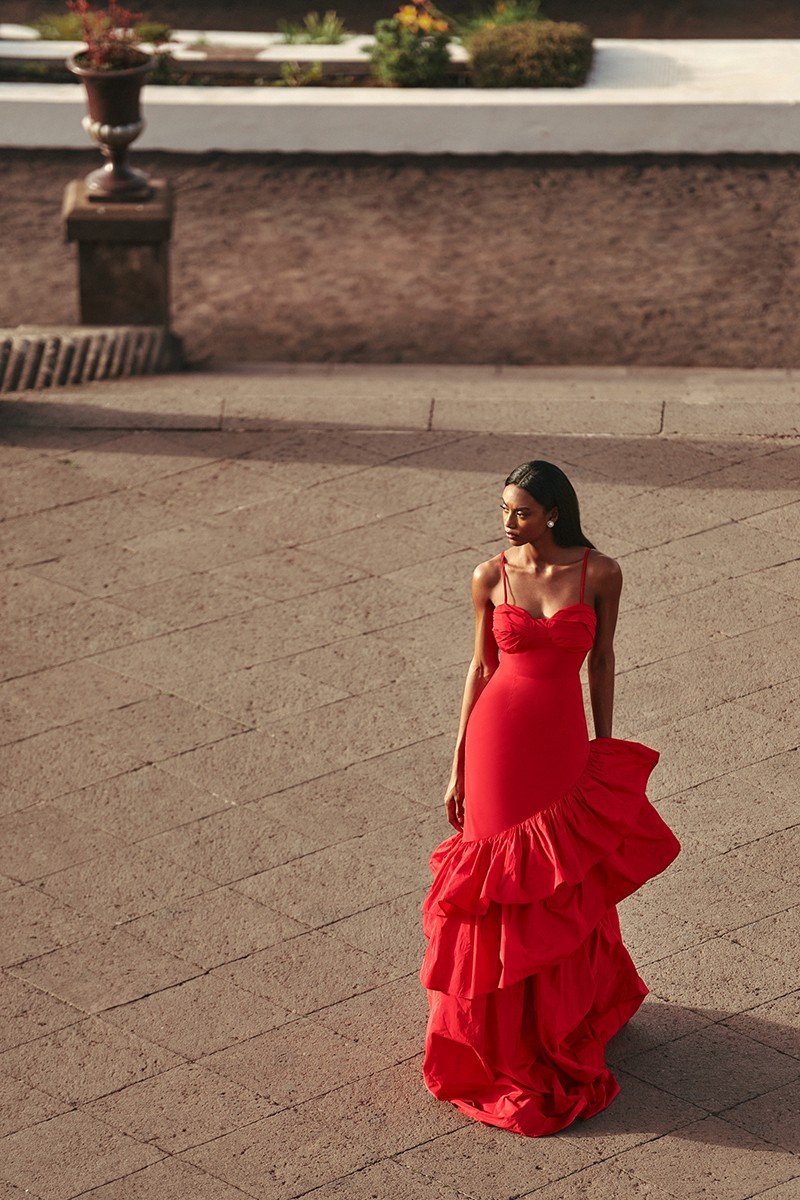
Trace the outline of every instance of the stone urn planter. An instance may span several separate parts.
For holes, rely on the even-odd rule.
[[[152,194],[146,174],[129,166],[126,160],[129,145],[141,134],[145,125],[141,110],[141,91],[147,76],[157,63],[153,57],[139,50],[131,52],[139,61],[126,68],[96,69],[84,64],[84,54],[80,53],[66,60],[68,69],[82,81],[86,90],[88,111],[82,122],[84,129],[99,146],[106,161],[105,165],[88,174],[85,181],[89,199],[105,202],[129,202],[145,200]]]

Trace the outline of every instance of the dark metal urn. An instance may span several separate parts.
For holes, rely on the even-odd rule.
[[[128,147],[143,131],[145,124],[141,111],[141,91],[148,74],[155,66],[155,58],[141,52],[141,61],[130,67],[120,69],[98,70],[81,64],[81,53],[67,60],[67,68],[82,81],[86,90],[88,111],[82,122],[84,129],[100,147],[107,164],[86,176],[87,193],[90,199],[105,202],[145,200],[152,194],[146,174],[129,166],[126,160]]]

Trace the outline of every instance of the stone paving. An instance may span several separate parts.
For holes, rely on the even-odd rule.
[[[0,984],[0,1200],[245,1200],[463,1200],[538,1199],[789,1200],[800,1195],[797,984],[798,706],[800,699],[800,379],[787,372],[250,366],[210,374],[127,381],[5,400],[2,439],[4,622],[0,844],[3,926]],[[470,569],[501,546],[497,502],[505,473],[528,457],[554,458],[576,482],[588,536],[621,560],[627,581],[618,639],[618,732],[661,750],[650,794],[685,845],[677,865],[620,907],[625,936],[652,994],[609,1051],[623,1091],[606,1113],[548,1139],[530,1140],[475,1124],[426,1094],[419,1073],[427,1006],[417,975],[422,948],[419,918],[430,850],[449,833],[441,805],[471,640]]]

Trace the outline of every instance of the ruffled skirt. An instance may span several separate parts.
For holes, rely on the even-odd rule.
[[[559,800],[520,823],[492,836],[468,841],[458,832],[443,842],[429,858],[434,881],[423,905],[423,927],[428,943],[420,977],[428,992],[430,1008],[423,1069],[425,1083],[432,1094],[482,1122],[532,1136],[552,1133],[609,1105],[619,1088],[604,1061],[605,1044],[637,1010],[647,992],[622,942],[615,905],[675,859],[680,844],[645,796],[645,786],[659,754],[638,743],[609,738],[590,742],[588,764],[577,781]]]

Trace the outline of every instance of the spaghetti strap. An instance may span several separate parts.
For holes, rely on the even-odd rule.
[[[504,594],[503,603],[507,603],[507,585],[504,552],[501,552],[500,558],[501,560],[501,571],[503,583],[503,592]]]
[[[590,548],[587,548],[584,555],[580,591],[580,603],[584,604],[584,593],[586,570]]]

